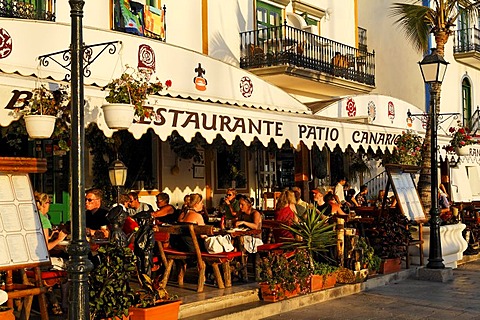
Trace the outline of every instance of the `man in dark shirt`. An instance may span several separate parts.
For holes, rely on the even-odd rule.
[[[99,189],[91,189],[86,192],[85,204],[86,208],[86,226],[89,230],[89,235],[93,237],[98,230],[103,234],[105,238],[108,238],[108,228],[109,222],[107,218],[108,210],[102,207],[103,192]]]

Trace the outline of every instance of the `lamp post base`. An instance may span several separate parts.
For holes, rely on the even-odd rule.
[[[432,269],[425,267],[420,267],[417,271],[417,278],[418,280],[422,280],[440,282],[445,282],[453,280],[453,269],[451,268],[436,269]]]

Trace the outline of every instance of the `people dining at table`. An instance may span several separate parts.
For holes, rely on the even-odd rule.
[[[347,192],[347,194],[345,198],[346,204],[352,209],[356,208],[354,207],[359,207],[359,205],[355,198],[355,193],[356,193],[355,189],[348,189]]]
[[[223,214],[225,215],[225,219],[231,219],[235,217],[239,211],[240,210],[239,203],[238,199],[236,199],[237,195],[237,192],[235,188],[230,188],[228,189],[227,189],[225,197],[221,199],[219,206],[219,211]]]
[[[162,192],[156,195],[156,201],[158,209],[152,213],[153,217],[158,221],[162,223],[173,223],[177,222],[178,218],[176,213],[176,209],[173,205],[169,204],[170,197],[166,192]]]
[[[86,209],[86,219],[87,235],[92,237],[96,237],[109,238],[109,233],[108,226],[109,222],[107,218],[108,210],[102,206],[103,194],[103,190],[94,188],[96,189],[90,189],[86,191],[85,203]]]
[[[293,191],[289,190],[284,190],[279,197],[277,201],[274,217],[274,220],[289,226],[298,221],[298,219],[295,206],[296,202],[295,196]],[[274,237],[276,242],[282,242],[282,238],[294,238],[294,235],[290,231],[280,228],[275,228],[273,231]]]

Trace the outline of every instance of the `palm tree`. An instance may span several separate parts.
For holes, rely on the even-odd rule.
[[[431,6],[403,3],[394,3],[391,7],[391,16],[398,18],[395,22],[402,30],[415,49],[419,50],[422,53],[426,53],[428,49],[428,38],[430,33],[434,35],[437,53],[443,57],[445,45],[454,31],[455,23],[459,15],[464,12],[472,22],[477,16],[479,12],[480,0],[431,0]],[[431,174],[430,147],[431,143],[430,128],[430,121],[428,121],[426,131],[422,152],[421,172],[418,185],[418,189],[422,203],[426,212],[430,212],[431,202]],[[440,84],[431,84],[436,87],[431,91],[436,92],[436,106],[436,111],[439,115],[440,97]],[[430,112],[434,106],[430,105]]]

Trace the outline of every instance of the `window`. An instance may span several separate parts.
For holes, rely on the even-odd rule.
[[[367,52],[367,30],[363,28],[359,27],[358,28],[358,49],[363,52]]]
[[[470,127],[470,125],[472,114],[471,90],[471,86],[470,82],[468,78],[464,78],[462,82],[462,101],[463,121],[463,125],[469,127]]]
[[[239,190],[247,190],[247,180],[248,174],[247,169],[246,150],[244,145],[236,145],[235,143],[231,146],[229,146],[222,150],[217,151],[216,156],[216,170],[215,174],[216,178],[216,190],[224,190],[233,187]]]
[[[0,0],[0,17],[8,17],[25,19],[54,21],[55,17],[53,2],[53,0],[20,0],[16,1],[12,0]]]
[[[460,8],[460,14],[458,17],[458,48],[460,52],[468,51],[469,49],[469,43],[470,33],[468,15],[466,11],[464,9]]]
[[[257,30],[259,30],[259,41],[267,39],[271,37],[269,28],[282,25],[281,16],[282,18],[282,9],[278,7],[265,3],[261,1],[257,1]]]

